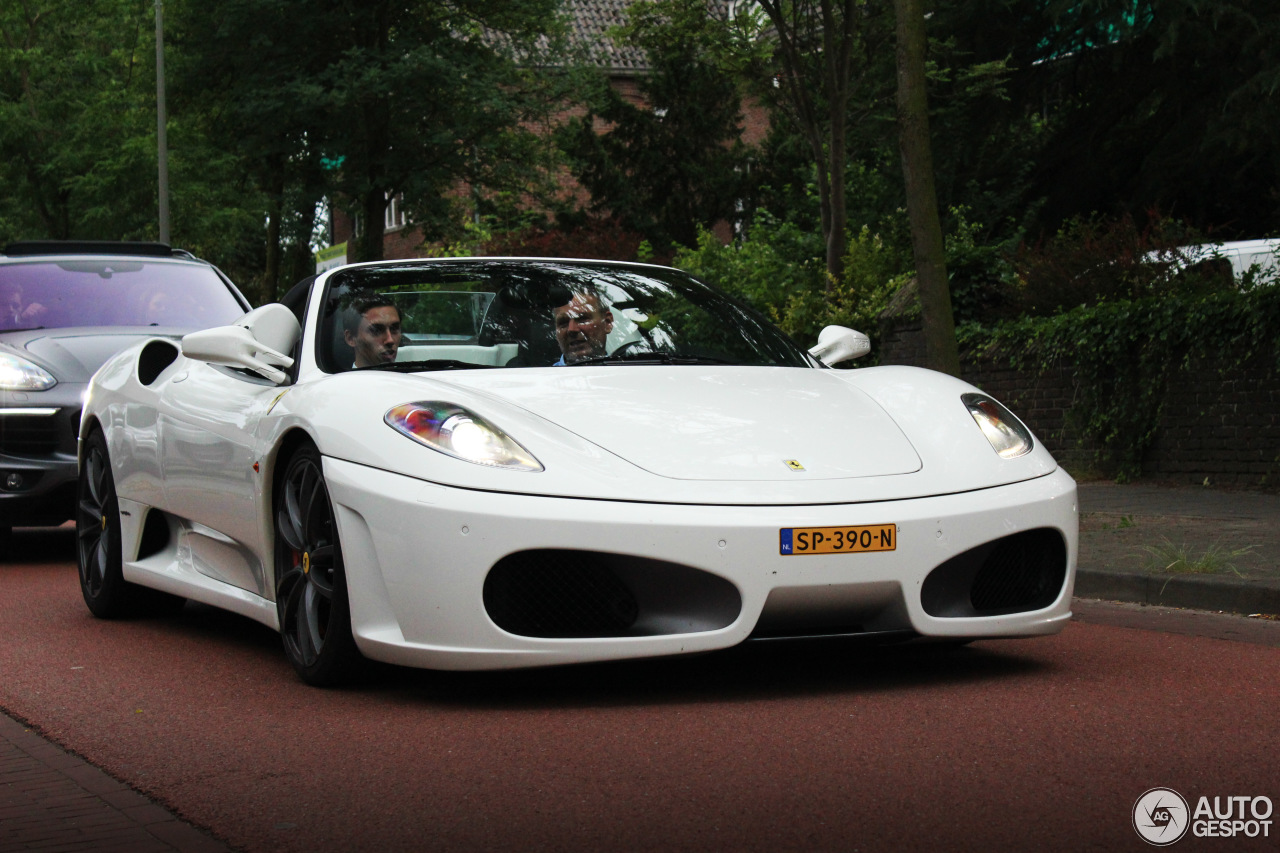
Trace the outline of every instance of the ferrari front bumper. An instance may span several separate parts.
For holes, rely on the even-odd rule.
[[[1063,471],[1012,485],[908,500],[809,506],[709,506],[572,499],[474,491],[447,487],[327,457],[325,473],[338,521],[357,643],[367,657],[399,664],[440,669],[502,669],[707,651],[732,646],[754,635],[803,635],[843,628],[850,632],[910,631],[921,636],[962,639],[1056,634],[1069,618],[1077,555],[1078,520],[1075,482]],[[640,613],[630,629],[593,636],[528,615],[511,621],[495,603],[494,566],[522,565],[524,555],[579,556],[633,592]],[[973,609],[960,593],[954,606],[945,601],[946,573],[974,576],[964,561],[993,550],[988,544],[1027,539],[1049,542],[1060,563],[1050,591],[1025,608]],[[782,529],[892,526],[894,550],[801,555],[781,553]],[[571,594],[562,571],[542,601],[550,601],[557,589]]]

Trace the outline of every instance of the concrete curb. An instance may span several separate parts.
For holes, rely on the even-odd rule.
[[[1182,608],[1248,614],[1258,613],[1280,615],[1280,579],[1250,579],[1205,575],[1177,575],[1139,574],[1094,570],[1078,570],[1074,592],[1077,597],[1131,602]]]

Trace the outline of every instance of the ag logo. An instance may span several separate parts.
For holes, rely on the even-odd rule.
[[[1191,820],[1186,800],[1173,789],[1157,787],[1147,791],[1137,800],[1133,808],[1132,820],[1135,830],[1147,842],[1156,846],[1168,846],[1180,840],[1186,833]]]

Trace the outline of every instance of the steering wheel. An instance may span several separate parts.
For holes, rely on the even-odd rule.
[[[639,348],[643,346],[647,346],[647,342],[643,340],[633,340],[623,344],[609,354],[611,356],[619,356],[647,351]]]

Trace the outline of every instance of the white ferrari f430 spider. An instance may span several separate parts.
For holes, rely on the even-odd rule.
[[[865,335],[831,326],[807,352],[754,311],[680,271],[659,266],[578,260],[475,258],[357,264],[328,271],[228,326],[140,342],[107,361],[90,383],[80,429],[78,540],[80,582],[88,608],[103,617],[179,606],[188,598],[237,612],[281,631],[288,659],[307,683],[330,684],[349,676],[363,658],[438,669],[496,669],[702,652],[754,639],[846,635],[962,640],[1052,634],[1068,621],[1077,550],[1076,485],[1022,423],[996,400],[956,378],[912,367],[831,368],[869,350]]]

